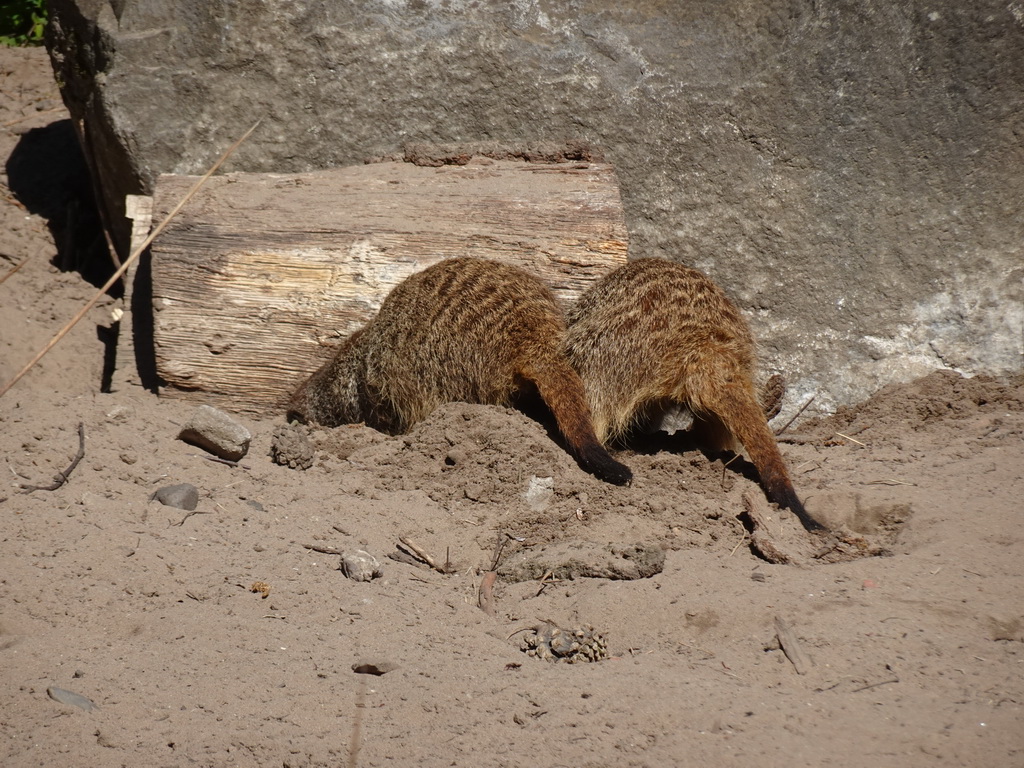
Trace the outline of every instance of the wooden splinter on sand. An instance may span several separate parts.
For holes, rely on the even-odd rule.
[[[152,295],[156,372],[166,384],[161,394],[255,414],[279,414],[294,389],[328,357],[342,339],[373,317],[389,290],[408,276],[444,258],[463,255],[506,261],[536,273],[562,301],[570,302],[593,281],[626,260],[627,238],[616,178],[609,164],[585,162],[540,163],[477,157],[462,165],[423,167],[398,161],[298,174],[229,174],[213,178],[152,246]],[[194,178],[161,175],[156,187],[153,216],[157,221]]]

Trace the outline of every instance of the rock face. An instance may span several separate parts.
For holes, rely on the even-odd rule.
[[[747,311],[763,347],[766,370],[787,373],[790,395],[782,419],[813,391],[820,409],[860,399],[884,385],[945,367],[967,372],[1020,370],[1024,356],[1024,146],[1019,131],[1024,102],[1024,12],[1014,2],[813,2],[797,0],[609,3],[523,2],[486,4],[357,0],[351,2],[235,3],[222,0],[53,0],[48,44],[65,100],[83,130],[84,150],[102,184],[108,216],[122,245],[129,225],[121,221],[124,193],[148,192],[159,172],[200,173],[259,117],[264,123],[229,164],[232,170],[294,172],[363,162],[367,158],[400,154],[411,144],[586,142],[599,148],[618,171],[633,254],[678,259],[709,272]]]

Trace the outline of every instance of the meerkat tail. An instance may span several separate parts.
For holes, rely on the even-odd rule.
[[[540,396],[553,415],[571,453],[584,470],[604,481],[623,486],[632,480],[632,472],[630,468],[614,459],[599,441],[595,433],[582,381],[568,363],[560,359],[550,359],[523,372],[524,377],[533,382]]]
[[[807,530],[819,530],[822,526],[809,515],[796,493],[774,436],[768,424],[762,405],[755,400],[750,392],[731,388],[720,395],[718,406],[715,410],[717,416],[743,447],[759,473],[763,487],[769,500],[793,512]]]

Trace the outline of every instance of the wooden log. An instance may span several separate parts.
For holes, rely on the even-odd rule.
[[[627,238],[616,179],[610,165],[586,162],[549,164],[475,158],[467,164],[425,168],[408,163],[388,162],[299,174],[230,174],[212,178],[152,246],[152,278],[156,367],[166,395],[203,402],[237,412],[268,414],[280,412],[294,388],[329,356],[339,341],[372,317],[391,288],[411,274],[444,258],[463,255],[495,259],[522,266],[540,276],[564,302],[572,301],[592,281],[626,260]],[[154,220],[160,220],[194,182],[194,177],[163,175],[155,189]]]

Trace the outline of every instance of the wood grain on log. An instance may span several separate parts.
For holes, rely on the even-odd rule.
[[[479,159],[466,165],[431,168],[391,162],[299,174],[229,174],[213,178],[152,245],[154,339],[158,374],[167,383],[163,393],[237,411],[268,414],[279,411],[295,387],[327,358],[338,342],[373,316],[388,291],[409,275],[446,257],[469,255],[517,264],[539,275],[563,301],[570,301],[594,280],[626,260],[627,240],[617,183],[610,165],[590,163],[547,164]],[[156,184],[154,220],[160,220],[194,182],[194,177],[164,175]]]

